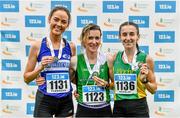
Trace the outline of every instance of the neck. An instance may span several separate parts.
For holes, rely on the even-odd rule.
[[[61,38],[61,36],[52,35],[52,33],[50,33],[50,39],[52,43],[60,42]]]
[[[128,60],[128,62],[131,62],[132,63],[134,55],[134,53],[135,53],[137,49],[135,48],[131,49],[125,49],[125,52],[127,56]]]
[[[92,52],[94,53],[86,51],[87,57],[89,61],[90,64],[95,64],[97,60],[97,51],[96,53]]]
[[[50,39],[52,43],[54,49],[59,49],[59,48],[61,41],[61,36],[58,36],[50,34]]]
[[[136,50],[137,49],[131,49],[133,50],[127,49],[125,49],[125,52],[127,56],[133,56]]]

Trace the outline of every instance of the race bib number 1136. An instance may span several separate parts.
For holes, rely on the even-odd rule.
[[[137,83],[136,78],[137,80],[136,74],[115,74],[114,78],[115,84],[115,93],[118,94],[136,94],[137,92]]]

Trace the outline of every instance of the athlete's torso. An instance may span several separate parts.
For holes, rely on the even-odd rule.
[[[139,99],[145,97],[146,97],[145,89],[144,85],[140,82],[139,76],[140,70],[138,67],[136,69],[132,70],[131,65],[127,63],[124,63],[123,59],[122,61],[122,56],[123,52],[118,52],[116,58],[114,62],[114,73],[115,89],[114,94],[115,92],[115,100],[132,99]],[[138,52],[137,54],[136,61],[138,63],[145,63],[146,61],[146,54],[142,52]]]
[[[38,88],[43,94],[51,96],[58,98],[64,97],[72,93],[72,88],[70,83],[69,74],[69,70],[71,55],[71,49],[69,44],[64,38],[63,40],[65,44],[65,45],[62,50],[62,54],[59,60],[58,61],[54,61],[52,64],[48,64],[48,66],[44,68],[45,69],[41,72],[41,76],[45,78],[46,82]],[[43,56],[52,56],[51,53],[50,49],[47,46],[47,39],[45,38],[43,38],[40,49],[39,54],[37,59],[39,63],[40,63]],[[55,56],[58,57],[59,50],[54,50]]]
[[[83,104],[88,104],[90,108],[92,106],[89,104],[95,105],[93,106],[103,107],[103,105],[105,105],[109,104],[110,98],[109,93],[109,89],[105,89],[104,87],[97,87],[97,86],[94,81],[90,76],[90,72],[89,72],[86,64],[85,59],[83,54],[79,54],[81,55],[78,55],[77,70],[77,85],[78,93],[80,96],[78,100],[78,103]],[[108,68],[107,61],[105,56],[101,56],[101,59],[99,73],[97,76],[100,78],[106,80],[104,81],[109,81],[108,70],[109,72]],[[94,65],[91,65],[91,67],[92,69]]]

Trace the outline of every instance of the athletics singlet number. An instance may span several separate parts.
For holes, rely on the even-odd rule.
[[[124,81],[122,82],[116,82],[117,90],[134,90],[135,88],[135,82],[132,82]]]
[[[55,90],[60,89],[67,89],[68,88],[67,85],[67,81],[66,80],[62,81],[64,80],[59,80],[55,81],[51,81],[49,82],[50,86],[50,89],[54,90],[55,88]]]
[[[88,86],[83,86],[83,102],[89,104],[98,105],[100,103],[104,103],[106,100],[106,93],[104,88],[102,87],[101,87],[94,85],[89,86],[87,85]]]
[[[136,74],[115,74],[114,78],[115,82],[115,93],[118,94],[136,94],[137,92],[137,87]]]
[[[86,100],[84,101],[89,102],[93,102],[104,101],[104,96],[103,92],[91,92],[89,93],[85,93],[84,95]]]
[[[47,92],[48,93],[60,93],[69,92],[70,88],[69,75],[68,73],[47,73],[46,76]]]

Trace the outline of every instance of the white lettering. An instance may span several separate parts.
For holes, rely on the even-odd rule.
[[[107,5],[107,9],[119,9],[119,6],[117,5]]]
[[[171,36],[167,35],[159,35],[159,39],[171,39]]]
[[[159,5],[160,7],[160,9],[172,9],[172,6],[164,4]]]
[[[159,69],[170,69],[171,67],[172,66],[165,64],[167,65],[163,64],[160,64],[159,67]]]
[[[145,21],[143,20],[132,20],[137,24],[145,24]]]
[[[29,20],[30,24],[41,24],[42,23],[41,20],[33,19],[31,19]]]
[[[5,38],[14,38],[15,40],[16,36],[17,35],[10,34],[5,34]]]
[[[15,5],[11,4],[3,4],[3,8],[10,9],[14,9],[15,7]]]
[[[6,96],[17,96],[17,93],[11,92],[6,92],[6,94],[5,92]]]

